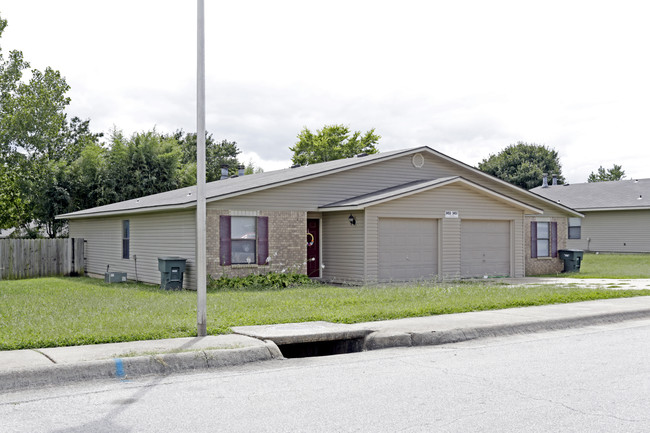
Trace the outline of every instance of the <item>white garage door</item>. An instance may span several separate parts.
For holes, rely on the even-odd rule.
[[[510,272],[510,221],[480,221],[462,220],[461,225],[461,277],[508,276]]]
[[[378,263],[379,267],[378,274],[380,281],[406,281],[416,279],[432,279],[437,275],[438,267],[438,236],[437,219],[384,218],[379,218],[379,240]]]

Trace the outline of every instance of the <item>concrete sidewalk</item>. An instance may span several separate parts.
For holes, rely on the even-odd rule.
[[[593,278],[587,278],[583,279],[579,278],[553,277],[523,277],[521,278],[503,278],[494,281],[497,282],[516,286],[525,285],[553,285],[559,287],[574,287],[596,289],[602,288],[610,290],[638,290],[650,288],[650,279],[615,279]]]
[[[503,335],[572,328],[646,318],[650,318],[650,296],[637,297],[465,313],[372,322],[349,325],[324,322],[234,327],[234,334],[203,337],[132,342],[0,352],[0,392],[47,386],[57,386],[85,380],[122,380],[149,375],[163,375],[183,371],[215,368],[283,358],[281,350],[288,345],[338,341],[358,341],[362,350],[442,344]]]

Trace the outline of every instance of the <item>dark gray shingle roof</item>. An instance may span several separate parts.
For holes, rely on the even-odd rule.
[[[587,183],[551,186],[547,188],[539,187],[534,188],[529,191],[579,211],[645,208],[650,208],[650,179],[635,179],[627,180]]]
[[[312,177],[359,165],[364,165],[381,159],[385,159],[404,154],[412,153],[429,148],[424,147],[385,152],[359,157],[354,157],[299,167],[279,170],[232,178],[206,183],[206,200],[211,201],[216,200],[239,194],[250,192],[259,189],[296,181],[300,179]],[[178,209],[194,207],[196,203],[196,186],[192,186],[175,190],[70,213],[58,216],[58,218],[77,218],[110,214],[118,214],[124,212],[138,212],[151,211],[159,208],[170,209]]]
[[[405,155],[414,154],[418,152],[427,152],[479,174],[514,189],[529,194],[524,190],[482,172],[475,168],[436,151],[427,146],[378,153],[373,155],[343,159],[305,166],[261,173],[211,182],[206,185],[206,200],[210,202],[224,199],[235,196],[321,176]],[[104,216],[177,209],[191,208],[196,206],[196,185],[171,191],[61,215],[56,216],[60,219],[69,219]],[[544,201],[564,211],[571,213],[575,212],[564,204],[560,204],[542,197]],[[532,207],[529,209],[538,210]]]
[[[459,178],[455,176],[453,177],[448,177],[431,180],[420,180],[414,181],[355,197],[322,206],[320,206],[321,209],[334,208],[362,207],[370,204],[406,194],[440,184],[444,183],[450,180]]]

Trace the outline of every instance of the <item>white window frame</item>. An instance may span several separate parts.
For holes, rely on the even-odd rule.
[[[231,232],[230,236],[231,250],[231,264],[236,265],[257,264],[257,216],[249,216],[231,215]],[[253,233],[235,233],[236,228],[236,221],[241,221],[245,219],[253,221]],[[252,251],[240,251],[238,249],[245,250],[246,246],[252,246]],[[246,259],[242,258],[246,255],[248,256]],[[235,259],[238,257],[243,257],[240,259]]]
[[[539,221],[537,223],[537,236],[536,240],[537,244],[537,257],[551,257],[552,246],[551,245],[551,222]],[[546,245],[546,254],[541,254],[540,245]],[[545,231],[540,229],[544,224],[547,226]]]

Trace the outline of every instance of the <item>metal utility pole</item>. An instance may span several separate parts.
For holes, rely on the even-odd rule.
[[[197,196],[196,219],[196,258],[197,280],[197,336],[207,336],[207,310],[206,305],[207,301],[206,288],[207,283],[206,244],[206,202],[205,183],[206,179],[205,158],[205,52],[204,21],[204,0],[197,0]]]

